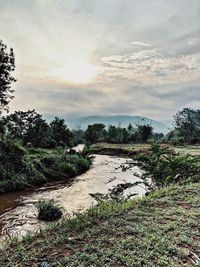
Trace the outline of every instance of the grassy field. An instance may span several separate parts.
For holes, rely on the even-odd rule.
[[[199,156],[200,154],[200,145],[196,146],[192,146],[188,145],[189,146],[179,146],[175,147],[175,149],[178,153],[183,154],[189,154],[195,156]]]
[[[105,149],[111,150],[114,149],[119,149],[129,152],[127,153],[131,153],[143,151],[150,148],[150,144],[118,144],[102,143],[98,143],[93,145],[92,144],[91,148],[98,151],[98,150]],[[193,146],[189,145],[184,145],[186,146],[172,146],[170,147],[176,150],[176,151],[182,155],[190,154],[194,156],[199,156],[200,154],[200,145]]]
[[[8,243],[0,253],[0,267],[22,267],[29,266],[34,267],[44,260],[52,263],[52,266],[77,266],[85,267],[92,266],[106,266],[120,267],[125,266],[129,267],[138,266],[154,266],[158,267],[165,266],[193,266],[188,255],[189,250],[200,256],[200,200],[199,196],[200,192],[200,184],[194,184],[182,186],[171,186],[141,199],[131,200],[125,202],[115,203],[107,202],[91,209],[86,213],[77,216],[73,219],[64,221],[59,224],[49,226],[48,230],[44,230],[34,236],[28,236],[20,242],[14,241]]]
[[[107,148],[111,148],[112,150],[112,148],[116,149],[118,148],[123,149],[129,151],[137,150],[146,149],[150,147],[150,144],[119,144],[103,143],[98,143],[93,145],[90,147],[97,149]]]

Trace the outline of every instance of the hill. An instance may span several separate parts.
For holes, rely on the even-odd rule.
[[[150,124],[154,128],[155,132],[161,133],[161,132],[165,134],[169,131],[169,127],[165,124],[161,122],[145,117],[139,116],[137,116],[119,115],[116,115],[112,116],[96,116],[80,117],[74,118],[70,120],[67,120],[70,128],[75,128],[80,127],[83,129],[87,128],[88,125],[96,123],[102,123],[106,125],[106,126],[111,125],[126,127],[131,123],[133,126],[137,124]]]

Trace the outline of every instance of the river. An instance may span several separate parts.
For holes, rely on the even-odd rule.
[[[37,219],[37,210],[35,206],[35,203],[42,199],[53,199],[63,207],[64,216],[75,213],[84,211],[96,203],[95,199],[89,195],[100,192],[98,193],[106,193],[114,186],[120,183],[137,181],[138,179],[133,173],[135,172],[140,173],[139,169],[135,167],[125,172],[119,167],[131,161],[131,159],[104,155],[93,155],[93,163],[90,169],[85,173],[77,177],[69,183],[49,183],[37,189],[28,190],[21,192],[6,194],[0,196],[0,232],[1,230],[0,241],[13,235],[22,236],[29,232],[44,226],[46,223]],[[145,190],[139,186],[129,189],[129,193],[135,193],[139,195],[144,195]]]

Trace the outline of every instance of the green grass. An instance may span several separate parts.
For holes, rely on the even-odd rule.
[[[189,145],[187,146],[176,146],[175,149],[178,153],[183,154],[189,154],[195,156],[200,156],[200,145],[193,146]]]
[[[10,240],[0,253],[0,266],[5,267],[9,267],[18,266],[22,267],[29,266],[37,266],[37,264],[44,260],[51,262],[57,266],[79,266],[83,267],[94,266],[114,266],[118,267],[125,266],[154,266],[158,267],[165,266],[192,266],[188,257],[188,249],[200,256],[200,208],[200,184],[193,184],[181,186],[171,186],[153,193],[147,197],[140,199],[125,201],[117,203],[107,202],[93,208],[84,214],[80,214],[72,219],[63,221],[58,224],[52,224],[46,229],[33,236],[27,236],[20,242],[16,240]]]
[[[4,155],[0,155],[1,159],[0,166],[1,175],[0,180],[0,194],[17,191],[23,190],[30,187],[38,186],[50,180],[66,180],[77,175],[82,173],[88,170],[91,164],[90,160],[86,157],[80,154],[66,154],[63,148],[51,149],[26,149],[23,147],[18,148],[18,145],[14,144],[9,145],[14,151],[9,152]],[[14,152],[17,151],[19,155],[18,155]]]
[[[129,151],[135,150],[148,149],[150,146],[150,144],[119,144],[103,143],[98,143],[93,145],[90,147],[97,149],[106,148],[110,148],[110,149],[114,148],[114,149],[118,148],[123,149]]]
[[[94,144],[90,147],[92,153],[93,152],[97,152],[103,149],[108,151],[109,150],[114,150],[119,149],[130,154],[139,153],[149,149],[151,145],[152,144],[119,144],[103,143],[104,142],[100,143]],[[200,145],[193,146],[191,145],[187,145],[183,146],[171,146],[171,148],[175,149],[180,155],[184,155],[189,154],[195,156],[200,156]]]

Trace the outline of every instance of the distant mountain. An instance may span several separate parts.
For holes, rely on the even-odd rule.
[[[113,115],[115,116],[92,116],[75,118],[68,120],[67,121],[70,128],[75,128],[79,127],[82,129],[86,129],[88,125],[96,123],[102,123],[106,125],[106,126],[111,125],[123,127],[127,127],[130,122],[133,126],[137,124],[149,124],[153,127],[155,132],[161,133],[161,132],[165,134],[169,131],[169,127],[165,124],[161,122],[145,117],[137,116],[117,115]]]

